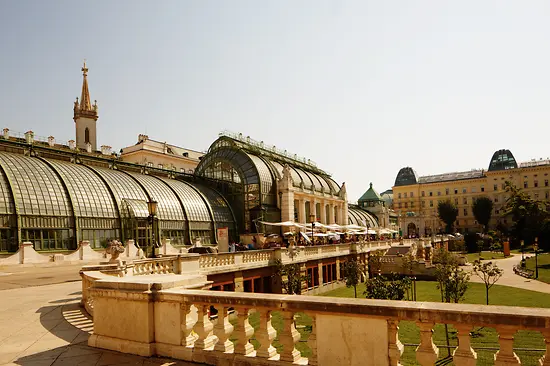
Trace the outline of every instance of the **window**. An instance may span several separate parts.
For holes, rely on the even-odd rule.
[[[528,188],[528,182],[526,181],[524,181],[524,185],[523,183],[524,188]]]
[[[398,204],[398,208],[401,208],[402,207],[402,203],[400,201]]]
[[[497,203],[498,201],[498,197],[494,197],[494,202]]]
[[[504,183],[503,182],[501,186],[502,190],[505,190],[506,188],[506,184]]]
[[[472,193],[476,193],[477,189],[476,187],[472,187],[471,190]]]
[[[534,186],[535,188],[538,187],[538,180],[534,180]]]
[[[410,197],[413,198],[414,194],[413,196],[413,192],[410,192]]]
[[[467,193],[467,188],[463,188],[462,191],[463,194]]]
[[[398,197],[400,200],[401,196],[401,193],[398,193]]]
[[[153,167],[153,163],[152,162],[148,162],[147,165],[149,167]]]
[[[180,172],[183,173],[185,173],[185,168],[180,168]]]
[[[549,182],[548,179],[545,179],[544,184],[545,187],[548,187],[549,186]]]
[[[499,212],[499,209],[496,209],[495,212],[497,214],[499,214],[500,210]]]
[[[414,201],[412,201],[411,204],[411,208],[414,208]]]
[[[466,208],[464,208],[463,212],[464,216],[467,216],[468,214],[468,209]]]
[[[445,194],[448,195],[449,195],[449,188],[446,188],[445,190]]]
[[[484,187],[482,184],[481,188],[481,192],[484,192]]]
[[[454,194],[458,194],[458,189],[455,188],[454,190]]]
[[[537,199],[539,198],[539,194],[537,193],[535,193],[534,198]]]
[[[545,193],[545,197],[547,200],[550,196],[550,192],[546,191]]]
[[[433,196],[433,192],[430,191],[429,194],[430,197]]]
[[[408,208],[408,204],[406,201],[404,204],[405,209],[406,208]]]
[[[430,207],[433,207],[433,202],[434,201],[430,200]]]
[[[163,169],[163,164],[158,164],[158,168],[161,169]]]
[[[494,184],[494,191],[497,191],[498,189],[498,185],[496,184]]]
[[[438,191],[437,194],[439,196],[441,196],[441,191]]]
[[[407,193],[405,192],[404,194],[404,198],[407,198]]]
[[[465,196],[463,199],[463,204],[467,204],[467,199]]]
[[[422,201],[421,203],[421,207],[425,207],[425,201]]]
[[[454,203],[455,201],[455,205],[458,205],[458,198],[455,198]]]
[[[85,143],[89,143],[90,141],[90,132],[88,127],[86,127],[85,130]]]
[[[425,196],[425,192],[423,190],[421,193],[422,198],[423,197]]]

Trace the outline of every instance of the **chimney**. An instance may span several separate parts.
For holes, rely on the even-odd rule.
[[[71,150],[75,150],[76,149],[76,145],[75,140],[69,140],[68,143],[69,147]]]
[[[90,142],[87,142],[86,145],[86,151],[89,153],[93,152],[92,151],[92,146]]]
[[[4,128],[3,131],[3,138],[7,140],[9,139],[9,130],[8,128]]]
[[[55,138],[53,136],[49,136],[48,139],[48,144],[50,147],[54,147],[55,143]]]
[[[103,145],[101,147],[101,153],[104,155],[111,155],[111,146]]]
[[[27,143],[30,144],[32,144],[34,140],[34,132],[32,131],[27,131],[25,134],[25,138]]]
[[[138,137],[138,143],[144,142],[144,141],[148,140],[148,135],[143,134],[139,134]]]

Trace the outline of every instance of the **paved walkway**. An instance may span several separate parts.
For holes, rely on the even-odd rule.
[[[4,290],[0,292],[0,365],[47,366],[53,365],[58,366],[64,365],[68,366],[79,365],[92,366],[115,365],[138,365],[142,366],[165,365],[197,365],[195,364],[159,358],[149,358],[129,355],[88,347],[87,340],[93,328],[93,324],[90,318],[78,305],[81,295],[81,282],[67,282],[58,284]]]
[[[521,262],[521,255],[512,255],[514,256],[504,259],[492,260],[493,263],[497,264],[499,268],[503,269],[503,274],[496,284],[520,288],[539,292],[550,293],[550,284],[531,279],[528,279],[515,274],[513,271],[513,267]],[[472,273],[471,282],[483,282],[480,278]],[[467,270],[471,270],[472,266],[467,266]]]

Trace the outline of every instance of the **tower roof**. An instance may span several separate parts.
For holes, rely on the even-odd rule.
[[[383,201],[382,197],[379,194],[373,187],[373,185],[371,181],[369,189],[364,193],[358,201],[359,202],[372,201],[370,202],[374,201],[378,202]]]
[[[87,77],[88,69],[85,60],[83,66],[81,70],[83,73],[83,80],[80,101],[77,96],[74,106],[74,116],[75,122],[77,118],[82,117],[92,118],[97,120],[98,116],[97,109],[98,109],[96,100],[92,106],[91,101],[89,90]]]

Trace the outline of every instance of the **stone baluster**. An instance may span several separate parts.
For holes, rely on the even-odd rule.
[[[550,366],[550,330],[546,330],[543,334],[545,340],[546,350],[545,355],[543,355],[539,361],[540,365],[543,366]]]
[[[516,331],[516,328],[502,327],[497,327],[496,329],[499,334],[499,340],[500,350],[494,355],[495,361],[494,366],[501,366],[520,365],[521,363],[517,355],[514,353],[513,348],[514,335]]]
[[[467,324],[462,324],[458,323],[460,324],[455,324],[455,328],[457,329],[458,345],[453,354],[453,361],[456,366],[476,366],[477,353],[471,348],[470,337],[470,331],[472,328],[472,326]]]
[[[312,325],[311,332],[308,338],[307,343],[311,351],[311,355],[308,359],[308,365],[318,365],[318,360],[317,356],[318,352],[317,347],[317,338],[316,315],[312,313],[309,314],[312,322]]]
[[[404,350],[403,344],[399,341],[398,336],[398,320],[388,320],[388,336],[389,346],[388,344],[389,350],[389,366],[398,366],[400,358]]]
[[[249,324],[248,315],[249,309],[242,307],[234,308],[237,312],[237,320],[236,324],[234,328],[234,333],[237,339],[237,342],[234,348],[234,351],[236,354],[247,355],[254,351],[254,347],[249,341],[250,337],[253,335],[254,331],[253,327]]]
[[[180,307],[181,317],[183,320],[181,327],[182,327],[182,338],[181,345],[188,347],[192,347],[196,339],[192,332],[195,322],[191,315],[191,304],[182,303]]]
[[[300,335],[296,329],[294,322],[293,313],[288,311],[282,311],[281,314],[283,322],[283,326],[282,330],[279,334],[279,342],[283,345],[283,349],[280,355],[280,360],[289,362],[293,363],[299,360],[301,356],[300,352],[295,348],[295,344],[299,341]]]
[[[234,329],[233,325],[229,321],[228,310],[228,306],[218,307],[218,317],[216,325],[214,327],[214,335],[218,338],[218,342],[215,345],[214,350],[226,353],[232,353],[234,350],[234,345],[229,339]]]
[[[433,366],[438,357],[439,350],[438,349],[433,342],[432,336],[434,323],[432,322],[417,322],[420,332],[420,343],[416,350],[416,358],[419,363],[423,366]]]
[[[212,349],[215,342],[215,338],[212,333],[213,325],[209,318],[209,305],[203,304],[196,305],[197,309],[197,321],[193,329],[198,336],[194,344],[195,349]]]
[[[256,333],[256,338],[260,344],[259,348],[256,351],[256,356],[263,358],[270,358],[278,354],[274,346],[273,348],[272,342],[275,337],[277,332],[272,326],[271,320],[272,316],[270,310],[260,309],[259,312],[260,322],[258,331]]]

